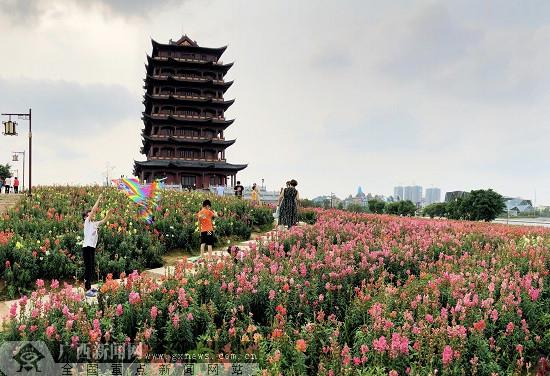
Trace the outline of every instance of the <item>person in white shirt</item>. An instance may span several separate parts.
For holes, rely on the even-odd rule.
[[[91,283],[93,279],[95,260],[95,251],[98,239],[98,227],[107,221],[110,213],[109,210],[101,221],[93,221],[98,210],[102,196],[101,193],[92,209],[83,212],[84,227],[83,256],[85,268],[84,278],[86,293],[86,297],[95,297],[97,290],[91,288]]]
[[[218,196],[224,196],[225,186],[221,185],[220,185],[216,187],[216,192]]]
[[[5,180],[4,184],[5,186],[5,193],[8,194],[9,194],[10,191],[11,181],[10,177],[7,177]]]

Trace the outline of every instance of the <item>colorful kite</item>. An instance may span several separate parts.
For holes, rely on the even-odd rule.
[[[149,223],[152,223],[154,210],[158,210],[159,208],[158,202],[160,198],[160,192],[164,184],[162,180],[154,180],[151,184],[141,185],[137,179],[133,178],[122,178],[120,179],[112,179],[113,183],[122,191],[125,192],[129,199],[138,205],[139,216]]]

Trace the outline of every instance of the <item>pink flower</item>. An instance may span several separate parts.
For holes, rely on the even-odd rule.
[[[121,316],[123,313],[123,306],[120,304],[118,304],[116,308],[116,314],[117,316]]]
[[[158,314],[158,308],[156,306],[152,306],[154,307],[151,307],[150,314],[152,319],[155,320]]]
[[[529,288],[529,290],[528,292],[530,297],[532,301],[536,301],[539,297],[540,295],[541,289]]]
[[[71,339],[71,348],[77,348],[79,343],[79,336],[72,336]]]
[[[131,305],[136,304],[140,302],[141,300],[140,295],[138,292],[132,291],[129,295],[129,301]]]
[[[65,326],[67,330],[71,330],[73,326],[74,321],[72,320],[67,320],[66,325],[67,326]]]
[[[192,313],[190,311],[187,315],[187,320],[189,321],[193,321],[194,318]]]
[[[498,319],[499,315],[498,316],[498,311],[495,309],[494,308],[491,312],[491,318],[495,323]]]
[[[38,326],[36,325],[31,325],[30,330],[31,334],[32,333],[38,330]]]
[[[46,334],[49,339],[55,334],[56,330],[57,329],[53,326],[51,325],[46,328]]]
[[[9,260],[6,260],[5,264],[5,268],[8,269],[11,267],[11,264]]]
[[[378,339],[373,339],[373,347],[376,351],[381,352],[385,352],[388,346],[387,347],[387,342],[385,336],[382,336]]]
[[[44,281],[41,279],[37,279],[36,281],[36,285],[39,289],[40,288],[44,287]]]
[[[426,314],[425,317],[426,321],[430,323],[433,323],[434,320],[432,315],[430,314]]]
[[[22,332],[26,329],[26,325],[23,324],[19,326],[18,330],[21,332]]]
[[[521,356],[523,351],[523,346],[521,344],[517,344],[516,346],[516,350]]]
[[[274,290],[270,290],[269,293],[269,299],[272,300],[275,298],[276,292]]]
[[[511,334],[514,330],[515,327],[513,323],[511,322],[509,322],[506,327],[506,334]]]
[[[59,287],[59,281],[55,279],[51,281],[51,286],[49,286],[53,289],[55,289]]]
[[[355,356],[353,359],[354,365],[357,366],[361,364],[361,359],[359,357]]]
[[[179,327],[179,323],[180,319],[178,314],[174,314],[172,318],[172,322],[174,327],[177,328]]]
[[[17,305],[16,303],[12,303],[12,305],[10,307],[10,316],[11,318],[15,318],[17,313]]]
[[[447,365],[452,361],[453,357],[453,351],[451,347],[452,346],[446,345],[443,351],[442,355],[442,359],[443,365]]]
[[[398,372],[396,370],[392,370],[389,372],[389,376],[398,376]]]

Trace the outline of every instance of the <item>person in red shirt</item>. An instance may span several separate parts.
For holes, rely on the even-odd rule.
[[[15,177],[13,184],[14,188],[14,193],[18,193],[19,183],[18,177]]]
[[[202,208],[197,214],[198,219],[200,228],[201,236],[200,254],[202,259],[204,252],[205,245],[209,246],[208,247],[208,259],[212,259],[212,248],[214,244],[213,222],[212,219],[217,217],[217,213],[211,209],[211,204],[210,200],[203,200]]]

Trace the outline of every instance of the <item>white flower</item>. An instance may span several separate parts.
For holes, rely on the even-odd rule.
[[[49,256],[50,255],[50,251],[48,249],[45,253],[46,256]]]

